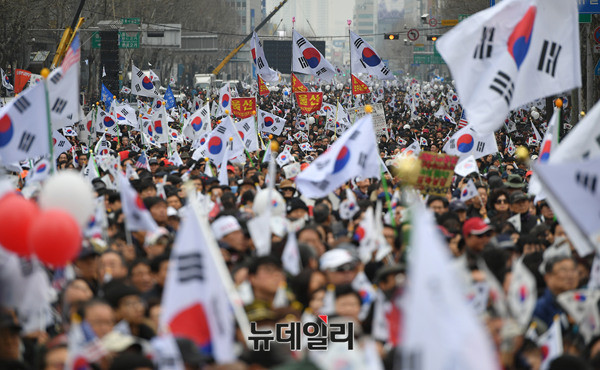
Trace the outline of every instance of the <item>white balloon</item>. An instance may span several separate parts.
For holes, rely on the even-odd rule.
[[[71,214],[83,230],[87,225],[95,211],[95,206],[94,191],[90,183],[86,180],[77,172],[70,170],[64,170],[58,172],[49,178],[44,185],[38,197],[39,204],[42,209],[53,209],[57,208],[62,209]]]
[[[311,116],[310,118],[309,116],[307,120],[310,125],[314,124],[315,122],[315,121],[314,117]]]
[[[268,189],[260,189],[255,196],[253,206],[253,211],[255,215],[259,216],[266,212],[269,204],[271,205],[271,216],[279,216],[286,217],[286,208],[285,201],[279,192],[274,190],[270,192]],[[270,196],[270,202],[268,201]]]
[[[330,85],[326,85],[325,88],[326,91],[330,91],[331,88]]]
[[[535,110],[531,112],[531,117],[535,120],[537,120],[540,116],[540,114],[536,111]]]
[[[431,101],[431,105],[433,108],[436,104],[436,102],[435,101]]]

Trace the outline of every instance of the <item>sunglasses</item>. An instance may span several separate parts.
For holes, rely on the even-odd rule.
[[[292,187],[284,187],[286,188],[282,188],[279,190],[284,191],[295,191],[296,189]]]
[[[499,199],[494,203],[499,204],[508,204],[508,201],[505,199]]]
[[[488,231],[488,232],[478,235],[473,235],[479,238],[490,237],[491,237],[491,232]]]

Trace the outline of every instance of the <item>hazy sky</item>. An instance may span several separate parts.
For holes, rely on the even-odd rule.
[[[330,31],[332,35],[343,35],[347,33],[347,20],[353,18],[353,13],[355,2],[355,0],[328,0],[330,4],[329,8],[330,18]]]

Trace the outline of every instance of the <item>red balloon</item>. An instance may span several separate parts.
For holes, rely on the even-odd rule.
[[[31,255],[33,251],[28,247],[27,238],[32,223],[39,213],[39,209],[35,203],[15,193],[10,193],[0,199],[0,243],[4,248],[21,256],[27,256]]]
[[[33,223],[29,232],[28,242],[31,249],[43,263],[57,267],[64,266],[73,260],[78,254],[81,248],[82,239],[79,225],[71,215],[62,209],[50,209],[42,211]]]

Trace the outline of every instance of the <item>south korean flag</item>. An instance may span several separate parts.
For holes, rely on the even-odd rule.
[[[292,71],[313,75],[324,81],[331,82],[336,73],[335,69],[313,45],[301,35],[294,30],[293,33],[292,58]]]
[[[132,94],[136,95],[149,97],[154,98],[160,97],[155,87],[150,78],[146,75],[134,65],[132,63],[132,71],[131,86]]]
[[[115,120],[107,113],[98,107],[98,111],[95,118],[95,122],[94,126],[97,133],[103,133],[105,132],[110,135],[119,135],[120,132],[119,127]]]
[[[391,80],[395,79],[389,68],[384,64],[382,60],[372,47],[363,39],[359,36],[351,31],[350,30],[351,52],[351,64],[353,73],[366,73],[377,77],[382,80]]]

